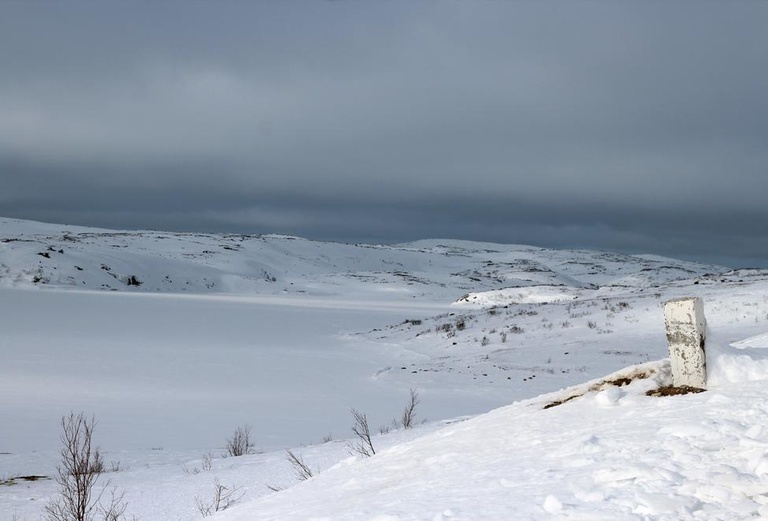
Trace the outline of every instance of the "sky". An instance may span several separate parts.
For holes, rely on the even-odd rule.
[[[611,1],[391,0],[223,1],[9,0],[0,2],[0,216],[69,224],[178,231],[293,234],[319,240],[389,243],[425,238],[447,238],[658,254],[736,266],[768,266],[768,2]]]

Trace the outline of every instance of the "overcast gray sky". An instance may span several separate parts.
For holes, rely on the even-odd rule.
[[[7,0],[0,2],[0,210],[2,216],[105,227],[290,234],[351,242],[393,242],[433,237],[645,252],[739,265],[768,265],[768,2],[646,1],[343,1],[41,1]]]

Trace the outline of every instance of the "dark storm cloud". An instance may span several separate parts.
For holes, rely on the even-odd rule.
[[[752,263],[767,259],[764,194],[768,193],[768,69],[765,65],[768,8],[765,3],[613,2],[543,3],[503,2],[7,2],[0,5],[0,215],[95,225],[216,231],[289,233],[338,240],[400,241],[424,237],[449,237],[558,246],[599,247]]]

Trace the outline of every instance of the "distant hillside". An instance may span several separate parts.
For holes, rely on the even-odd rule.
[[[531,293],[531,287],[556,288],[545,291],[565,297],[579,291],[607,287],[646,288],[675,281],[724,275],[726,268],[668,259],[579,250],[552,250],[527,246],[481,243],[453,240],[427,240],[392,246],[356,245],[312,241],[289,236],[176,233],[149,231],[119,231],[49,224],[0,218],[0,286],[62,287],[95,290],[190,293],[339,295],[360,296],[405,299],[424,297],[450,302],[472,292],[498,291],[493,297],[465,296],[467,302],[501,303],[517,294]],[[527,288],[516,293],[510,289]]]

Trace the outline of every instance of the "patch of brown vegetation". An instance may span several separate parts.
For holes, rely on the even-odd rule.
[[[646,395],[653,397],[660,397],[681,395],[693,393],[700,393],[705,391],[705,389],[687,386],[681,386],[677,387],[673,386],[666,386],[646,392]]]
[[[583,393],[576,394],[563,399],[554,401],[544,406],[543,408],[547,409],[558,406],[582,396],[588,392],[597,392],[602,390],[609,386],[615,386],[620,387],[628,385],[633,381],[648,378],[656,371],[650,370],[638,370],[625,376],[621,376],[606,380],[602,380],[591,386]]]
[[[607,385],[611,385],[620,387],[622,386],[629,385],[633,380],[633,378],[625,377],[621,377],[615,379],[606,381],[601,383],[600,389],[604,388]],[[648,377],[648,374],[643,374],[638,376],[634,379],[643,379]],[[600,390],[598,389],[590,389],[593,390]]]
[[[32,481],[32,482],[40,480],[46,480],[51,478],[47,476],[37,475],[25,475],[23,476],[17,476],[1,481],[0,480],[0,485],[10,486],[17,484],[18,481]]]
[[[577,394],[579,395],[574,395],[569,397],[562,400],[558,400],[550,403],[544,406],[543,409],[547,409],[561,405],[567,402],[582,396],[581,394]]]

